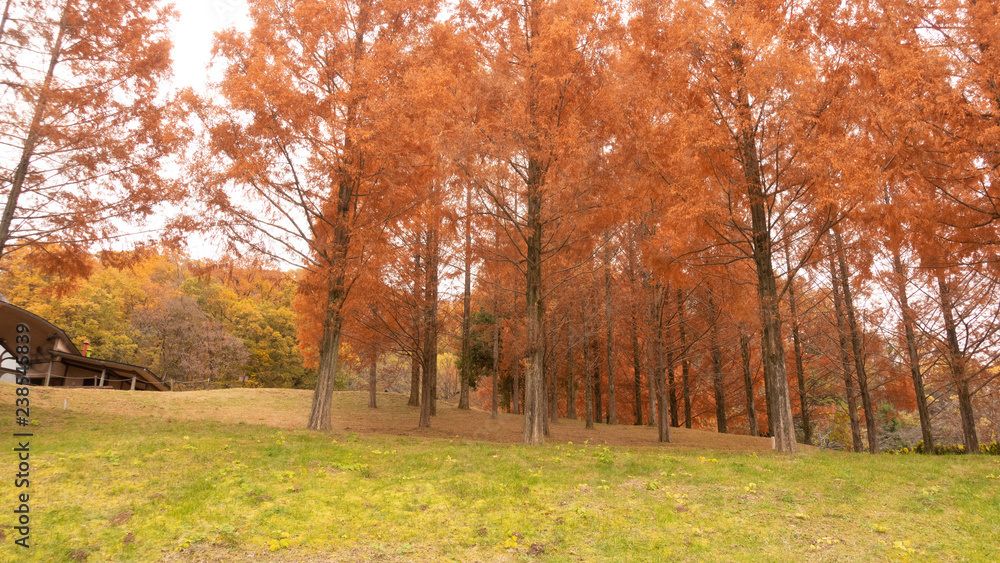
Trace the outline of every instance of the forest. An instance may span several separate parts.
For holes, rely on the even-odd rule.
[[[187,385],[313,388],[309,430],[330,430],[333,392],[345,388],[370,390],[372,407],[384,391],[407,393],[421,427],[433,426],[438,401],[458,396],[458,406],[524,415],[523,443],[541,444],[558,418],[581,418],[588,424],[653,425],[666,443],[674,426],[772,437],[778,452],[795,452],[799,443],[863,452],[940,444],[977,454],[1000,435],[1000,17],[996,3],[983,0],[790,1],[768,0],[249,0],[249,26],[218,32],[206,91],[170,87],[170,5],[156,0],[6,0],[0,27],[0,294],[88,341],[97,357],[150,366],[161,378]],[[208,238],[221,249],[213,259],[192,259],[187,241]]]

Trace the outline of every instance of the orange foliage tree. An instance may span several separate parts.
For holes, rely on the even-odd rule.
[[[417,122],[396,116],[410,116],[405,79],[408,69],[421,63],[419,46],[434,23],[437,10],[434,2],[357,1],[340,3],[261,0],[250,4],[251,31],[244,33],[230,30],[218,35],[215,51],[224,66],[224,76],[215,89],[224,102],[211,106],[207,100],[190,100],[209,138],[206,152],[198,163],[202,185],[201,199],[213,226],[223,229],[237,248],[265,253],[307,269],[299,299],[300,307],[319,315],[319,332],[299,332],[304,345],[318,341],[318,378],[308,428],[330,429],[330,407],[341,339],[345,304],[353,284],[384,239],[383,226],[414,205],[412,195],[402,188],[427,183],[423,174],[434,169],[409,142]]]
[[[131,230],[158,211],[157,203],[179,201],[184,193],[162,173],[163,164],[179,143],[169,105],[160,98],[160,83],[170,75],[170,46],[167,25],[174,12],[166,3],[156,0],[120,1],[37,0],[24,2],[6,2],[0,23],[0,145],[0,209],[0,256],[20,247],[50,245],[54,256],[83,255],[94,244],[106,244]],[[69,268],[75,261],[61,260]]]

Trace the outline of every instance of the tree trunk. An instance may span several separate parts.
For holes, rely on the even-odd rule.
[[[612,283],[610,238],[606,232],[604,237],[605,249],[605,312],[606,346],[608,389],[608,424],[616,424],[616,402],[614,378],[613,333],[613,325],[611,305],[611,295]]]
[[[493,350],[492,390],[491,413],[491,419],[498,419],[499,374],[501,346],[500,337],[500,320],[498,314],[498,306],[494,300],[494,327]]]
[[[784,250],[785,260],[789,270],[789,277],[787,282],[792,335],[796,369],[796,373],[800,403],[800,411],[804,433],[804,444],[812,445],[812,432],[804,370],[803,353],[800,339],[799,322],[797,312],[797,305],[794,287],[794,281],[791,269],[789,236],[784,237]]]
[[[868,437],[869,452],[873,454],[878,453],[878,439],[875,415],[866,376],[862,337],[856,317],[852,294],[849,281],[850,277],[846,262],[841,236],[838,229],[834,229],[834,239],[836,244],[840,275],[840,279],[848,327],[850,334],[854,359],[855,371],[862,400],[862,405],[865,415],[865,421]]]
[[[377,408],[376,400],[377,396],[376,386],[377,384],[377,356],[373,353],[370,367],[369,382],[369,408]]]
[[[913,382],[921,427],[922,437],[924,446],[923,453],[934,454],[934,446],[929,409],[923,383],[918,354],[914,326],[915,318],[912,310],[909,305],[906,286],[907,282],[906,272],[902,264],[899,249],[893,247],[893,266],[896,279],[897,299],[900,305],[912,382]]]
[[[682,379],[682,392],[684,408],[684,426],[689,429],[692,428],[692,420],[690,386],[690,379],[689,377],[690,365],[686,339],[686,324],[684,318],[684,311],[685,303],[683,290],[678,287],[677,294],[677,309],[679,328],[679,340],[681,357]]]
[[[420,406],[421,367],[420,350],[422,346],[421,329],[423,318],[422,312],[418,312],[413,318],[414,348],[411,354],[411,385],[408,406]],[[423,311],[419,304],[423,301],[421,295],[423,288],[422,280],[423,276],[421,262],[420,235],[417,239],[417,250],[414,255],[413,299],[418,311]]]
[[[55,69],[62,53],[62,45],[68,25],[69,2],[65,2],[63,9],[58,31],[49,55],[49,62],[45,76],[32,110],[32,120],[27,131],[18,162],[10,179],[10,188],[2,215],[0,215],[0,259],[5,255],[11,235],[11,227],[18,205],[18,201],[28,175],[32,159],[41,136],[42,121],[47,110],[48,98],[54,76]],[[7,14],[5,6],[5,24]]]
[[[670,325],[667,323],[663,323],[663,344],[665,349],[666,359],[666,369],[668,402],[670,425],[674,427],[679,427],[679,410],[675,377],[675,368],[673,348],[671,342]],[[670,295],[669,282],[661,300],[661,310],[669,304]]]
[[[968,379],[962,379],[957,385],[959,400],[959,408],[966,454],[978,454],[980,449],[977,435],[975,427],[975,421],[972,402],[972,395],[970,391],[970,383]]]
[[[551,375],[549,361],[550,352],[547,345],[548,339],[545,339],[546,345],[543,355],[542,366],[541,403],[541,409],[540,416],[542,420],[543,436],[547,437],[550,436],[549,419],[549,409],[548,392]],[[545,331],[545,325],[544,323],[541,330]]]
[[[427,236],[425,268],[426,272],[425,295],[425,313],[423,337],[423,388],[419,427],[430,427],[430,417],[436,414],[436,405],[437,345],[438,257],[437,225],[432,225],[428,230]]]
[[[746,333],[740,333],[740,339],[741,355],[744,381],[746,396],[746,408],[748,424],[748,431],[751,436],[760,436],[758,423],[751,367],[751,360],[750,335]]]
[[[420,406],[419,393],[421,378],[421,363],[418,357],[415,353],[410,353],[411,363],[411,379],[410,392],[408,406]]]
[[[657,300],[663,301],[658,287],[653,295],[651,293],[649,308],[651,316],[647,322],[649,333],[647,337],[647,354],[648,358],[647,379],[648,419],[650,425],[658,424],[658,410],[666,407],[666,401],[658,406],[659,396],[661,392],[658,382],[662,376],[665,368],[663,361],[662,316],[660,311],[661,303],[657,303]],[[655,341],[659,340],[659,348],[649,345]],[[662,392],[665,396],[665,388]]]
[[[600,423],[605,423],[606,421],[602,413],[602,401],[601,378],[599,362],[595,361],[593,366],[594,374],[593,380],[594,384],[594,398],[595,420]],[[599,356],[599,352],[597,343],[595,339],[593,354],[596,360]]]
[[[716,309],[713,296],[711,290],[709,290],[708,304],[710,311],[711,333],[710,342],[713,370],[713,377],[716,409],[717,427],[718,433],[727,433],[727,423],[725,403],[725,391],[723,377],[723,365],[721,349],[719,345],[718,322],[718,312]]]
[[[554,366],[557,363],[555,359],[555,338],[553,338],[552,350],[550,350],[550,358],[553,365],[547,370],[548,378],[548,394],[546,400],[550,418],[549,423],[557,422],[558,418],[558,404],[557,387],[558,379],[556,374],[556,370]]]
[[[767,437],[774,437],[772,408],[772,404],[767,398],[773,394],[770,390],[770,382],[765,373],[764,381],[765,395],[765,413],[767,421]],[[763,354],[764,347],[763,333],[761,336],[760,346]],[[765,369],[766,372],[766,366],[762,365]]]
[[[768,422],[776,451],[790,453],[797,451],[786,371],[781,329],[780,309],[772,258],[770,234],[766,214],[766,203],[759,176],[759,165],[752,135],[746,134],[744,141],[744,153],[752,158],[751,165],[745,167],[749,189],[753,237],[753,251],[758,277],[758,298],[760,305],[762,324],[762,357],[764,366],[768,409]]]
[[[936,274],[938,284],[942,313],[944,318],[948,353],[948,363],[952,373],[952,378],[958,392],[959,400],[959,408],[966,454],[979,454],[979,445],[975,425],[975,420],[969,386],[970,382],[966,372],[965,355],[959,344],[956,324],[954,318],[954,303],[951,293],[951,289],[946,280],[942,271],[938,270]]]
[[[656,396],[659,408],[655,411],[658,431],[658,441],[663,442],[671,442],[668,397],[670,389],[665,378],[664,353],[664,344],[663,307],[665,303],[665,296],[669,296],[669,284],[666,293],[661,292],[658,286],[650,303],[653,308],[652,321],[653,319],[654,332],[652,341],[654,350],[654,365]],[[650,395],[649,399],[652,404],[654,399]],[[672,377],[672,364],[669,368]]]
[[[567,407],[567,412],[566,417],[575,420],[577,417],[576,410],[575,368],[575,362],[572,341],[572,326],[567,326],[567,371],[566,375]]]
[[[472,207],[471,203],[472,195],[471,187],[467,185],[466,190],[465,244],[464,254],[464,282],[462,332],[461,350],[462,366],[460,377],[460,396],[458,408],[464,410],[470,410],[470,380],[471,376],[470,355],[471,284],[472,247],[471,242],[471,219]]]
[[[858,415],[856,398],[853,387],[853,382],[851,374],[851,367],[844,320],[842,300],[840,293],[840,284],[833,251],[830,256],[831,283],[833,287],[833,291],[837,329],[845,389],[845,393],[847,400],[852,439],[852,448],[854,452],[863,452],[862,440]]]
[[[582,321],[583,335],[582,346],[584,354],[584,376],[585,398],[585,418],[586,428],[590,429],[594,427],[594,420],[595,416],[594,407],[593,387],[591,346],[586,315],[586,306],[584,303],[582,314]]]
[[[638,328],[639,320],[637,314],[633,319],[631,330],[633,370],[634,380],[635,410],[635,425],[640,426],[643,424],[642,385],[641,372],[641,363],[638,336]],[[654,401],[651,393],[649,396],[650,402]],[[649,379],[651,379],[647,373]]]
[[[526,328],[529,365],[526,374],[525,387],[523,441],[524,445],[534,445],[544,443],[544,410],[543,367],[545,346],[543,328],[543,306],[541,297],[542,269],[542,174],[540,164],[533,158],[529,163],[529,180],[527,187],[527,227],[530,233],[527,243],[526,254],[526,296],[527,318]]]
[[[512,403],[510,412],[517,415],[522,414],[520,408],[521,402],[520,395],[520,365],[515,362],[513,369],[512,390],[511,399]]]
[[[339,356],[339,348],[341,335],[343,298],[343,275],[331,282],[320,348],[320,354],[316,388],[314,392],[308,428],[314,430],[332,430],[331,410],[332,406],[332,397],[335,386],[335,379]]]
[[[319,365],[316,389],[314,393],[308,428],[315,430],[328,430],[332,429],[331,409],[338,361],[343,319],[343,306],[347,296],[347,289],[345,285],[345,271],[350,234],[348,228],[348,218],[353,201],[353,183],[343,170],[338,187],[337,210],[337,220],[330,245],[329,262],[332,272],[327,298],[327,307],[319,353]]]

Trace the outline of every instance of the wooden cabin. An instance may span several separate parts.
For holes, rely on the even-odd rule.
[[[16,365],[15,355],[18,334],[16,326],[23,324],[29,327],[30,344],[28,376],[31,385],[43,386],[93,388],[128,390],[146,390],[169,391],[168,386],[154,374],[144,367],[87,357],[74,345],[65,332],[37,315],[0,300],[0,381],[16,382]]]

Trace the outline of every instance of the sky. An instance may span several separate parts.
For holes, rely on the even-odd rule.
[[[247,9],[245,0],[173,0],[180,17],[171,26],[173,41],[174,75],[174,83],[178,88],[191,87],[199,90],[203,88],[207,80],[206,66],[209,65],[213,33],[234,25],[247,29]]]
[[[210,63],[213,34],[228,27],[235,26],[242,29],[249,29],[246,0],[172,0],[179,17],[170,24],[173,46],[173,71],[172,86],[177,89],[190,87],[198,91],[204,91],[208,81],[207,67]],[[190,234],[188,241],[188,253],[193,258],[219,258],[223,253],[220,243],[200,234]]]

